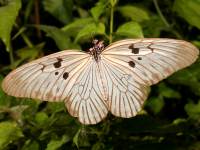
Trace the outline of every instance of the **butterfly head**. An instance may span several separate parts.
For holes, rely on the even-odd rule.
[[[100,41],[96,39],[95,38],[92,42],[93,45],[94,46],[89,49],[89,53],[93,56],[96,61],[99,61],[101,52],[104,50],[104,41]]]

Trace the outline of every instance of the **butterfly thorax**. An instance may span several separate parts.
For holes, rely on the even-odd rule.
[[[92,43],[95,45],[93,47],[89,49],[90,56],[91,54],[97,63],[100,59],[100,55],[101,53],[104,49],[104,45],[103,41],[101,41],[95,39],[94,41],[93,39]]]

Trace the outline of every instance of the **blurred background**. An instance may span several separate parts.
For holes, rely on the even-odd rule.
[[[198,59],[195,64],[172,75],[158,84],[151,87],[150,95],[144,106],[143,110],[135,117],[130,119],[124,119],[115,117],[110,114],[104,121],[96,125],[88,126],[83,126],[74,118],[69,115],[63,103],[53,103],[41,102],[37,100],[21,99],[8,96],[0,89],[0,149],[5,150],[60,150],[73,149],[112,150],[116,149],[153,150],[200,150],[200,63]],[[200,0],[194,0],[100,0],[96,1],[92,0],[0,0],[0,84],[7,73],[20,65],[45,55],[66,49],[76,49],[87,51],[91,44],[92,39],[97,38],[104,41],[108,44],[121,39],[130,38],[157,37],[182,39],[191,42],[200,48]]]

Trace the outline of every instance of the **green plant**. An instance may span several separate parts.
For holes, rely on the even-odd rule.
[[[20,99],[8,96],[0,89],[0,149],[16,149],[29,150],[46,149],[50,150],[65,149],[134,149],[138,150],[161,149],[181,149],[196,150],[200,149],[200,144],[198,140],[200,123],[199,119],[200,115],[200,107],[199,103],[200,93],[200,64],[198,60],[195,64],[188,68],[178,72],[171,77],[160,83],[152,87],[151,94],[144,107],[143,111],[139,113],[136,117],[129,119],[123,119],[110,116],[100,124],[93,126],[84,126],[80,124],[68,114],[63,103],[49,103],[26,99]],[[184,39],[193,42],[196,46],[200,47],[199,26],[200,28],[199,15],[200,4],[198,0],[165,0],[161,2],[156,0],[149,1],[143,0],[128,1],[112,0],[100,0],[96,2],[89,0],[82,1],[76,0],[31,0],[27,1],[23,0],[0,0],[0,37],[1,41],[0,46],[0,83],[4,76],[12,69],[26,62],[56,51],[66,49],[80,49],[87,50],[90,46],[89,42],[95,38],[103,39],[107,43],[111,43],[114,41],[125,38],[159,37],[163,37]]]

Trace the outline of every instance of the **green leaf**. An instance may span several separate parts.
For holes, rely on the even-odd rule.
[[[199,70],[200,64],[200,60],[198,61],[190,67],[186,69],[184,69],[180,71],[179,71],[169,78],[168,79],[169,82],[176,85],[178,84],[186,86],[188,86],[193,93],[199,96],[200,96],[200,68]]]
[[[24,22],[27,23],[29,18],[31,14],[33,9],[34,9],[34,0],[29,0],[24,11]]]
[[[33,117],[38,109],[41,102],[42,101],[38,101],[30,99],[21,99],[20,102],[21,106],[23,103],[23,105],[27,105],[28,107],[28,109],[25,109],[23,113],[23,119],[33,120],[36,118],[33,118]]]
[[[191,42],[195,45],[195,46],[200,47],[200,41],[196,40]]]
[[[161,111],[165,104],[164,98],[180,98],[181,96],[179,92],[172,89],[165,84],[166,83],[160,82],[162,83],[158,84],[158,94],[159,92],[158,96],[154,97],[156,96],[150,97],[150,99],[145,103],[145,107],[149,110],[155,114],[157,114]]]
[[[156,16],[152,16],[149,20],[146,20],[143,22],[141,24],[143,31],[144,37],[152,38],[155,37],[155,38],[160,36],[161,31],[167,28],[166,26],[160,18],[159,16],[155,15]],[[155,27],[157,28],[152,28]]]
[[[69,141],[70,141],[70,137],[66,136],[68,135],[63,135],[61,139],[55,139],[57,140],[54,139],[49,142],[47,146],[46,150],[55,150],[59,149],[62,145]]]
[[[97,24],[93,23],[87,25],[81,30],[80,31],[76,37],[75,42],[77,42],[81,40],[85,40],[93,37],[96,35],[104,35],[105,33],[105,25],[102,23]]]
[[[13,119],[18,122],[21,123],[22,121],[22,113],[30,106],[26,105],[15,105],[17,106],[9,107],[0,107],[0,112],[2,112],[9,113],[9,114],[12,118]]]
[[[43,3],[44,9],[60,21],[64,23],[68,23],[70,22],[72,17],[73,1],[71,0],[44,0]]]
[[[23,134],[21,130],[17,125],[15,122],[1,122],[0,125],[0,149],[2,149],[2,150],[6,148],[6,146],[14,141],[19,139],[19,138],[23,137]]]
[[[77,49],[81,48],[76,44],[72,43],[72,42],[68,36],[67,33],[56,27],[52,26],[41,25],[39,26],[41,30],[45,31],[47,34],[47,36],[51,37],[53,39],[60,50],[68,49],[73,48],[79,48]]]
[[[6,96],[3,90],[2,91],[2,86],[0,86],[0,108],[2,104],[2,106],[7,105],[8,101],[7,102]],[[0,76],[0,85],[2,85],[2,82],[4,77],[1,75]]]
[[[123,16],[127,18],[129,18],[134,21],[139,22],[143,22],[141,21],[147,20],[149,19],[149,15],[148,15],[147,11],[146,11],[143,9],[139,7],[135,6],[126,5],[126,6],[117,7],[119,8],[117,9],[122,15]]]
[[[98,22],[98,20],[102,13],[104,12],[106,5],[103,1],[100,1],[96,3],[95,7],[91,8],[90,12],[91,12],[92,15],[96,22]]]
[[[41,43],[37,45],[35,45],[32,47],[27,47],[17,50],[17,56],[20,58],[17,60],[15,60],[14,65],[16,67],[25,62],[30,61],[36,59],[39,55],[43,48],[45,43]]]
[[[21,0],[10,0],[6,6],[1,6],[0,9],[0,15],[1,13],[0,22],[0,38],[6,46],[6,50],[9,51],[10,51],[11,46],[10,44],[11,34],[12,28],[15,22],[15,20],[18,14],[18,12],[21,7]]]
[[[77,146],[75,147],[79,148],[79,141],[78,143],[79,139],[79,136],[81,131],[81,127],[76,133],[74,137],[73,138],[73,143]]]
[[[200,29],[200,18],[199,20],[200,16],[200,1],[198,0],[175,0],[173,7],[173,10],[177,12],[179,16],[180,16],[186,20],[189,24],[194,26]]]
[[[125,36],[131,38],[143,38],[143,34],[141,26],[136,22],[130,21],[132,22],[128,22],[120,26],[119,27],[116,32],[116,34],[123,36]]]
[[[75,37],[78,33],[82,29],[86,26],[84,25],[91,24],[94,20],[91,18],[79,18],[81,19],[77,19],[71,23],[63,27],[62,30],[66,32],[68,35],[68,36],[72,36]]]
[[[200,100],[197,104],[191,103],[186,104],[185,106],[185,110],[190,118],[197,120],[199,120],[200,116]]]
[[[92,150],[100,150],[105,149],[105,147],[104,143],[100,142],[95,143],[92,147]]]
[[[161,111],[164,106],[165,102],[164,104],[164,101],[162,97],[151,97],[147,102],[146,100],[145,107],[146,108],[155,114],[157,114]]]
[[[55,113],[62,111],[66,110],[65,109],[65,107],[64,103],[52,102],[50,103],[48,103],[47,108],[50,112]]]
[[[159,88],[158,91],[160,96],[166,98],[180,98],[181,96],[179,92],[174,90],[173,89],[169,87],[165,84],[163,82],[159,84],[158,87]]]
[[[186,122],[187,120],[184,118],[178,118],[172,121],[174,122],[171,124],[175,125],[178,125]]]
[[[17,50],[17,56],[21,58],[19,59],[22,61],[29,59],[27,60],[32,60],[36,59],[43,48],[44,47],[44,43],[39,43],[41,44],[36,45],[33,47],[27,47]]]
[[[118,0],[109,0],[109,1],[111,5],[111,7],[114,7],[117,3]]]
[[[77,9],[78,16],[79,14],[79,19],[88,17],[89,15],[89,11],[83,8],[79,7]]]
[[[16,38],[22,34],[23,34],[23,33],[26,29],[26,27],[21,27],[18,31],[12,38],[12,40],[16,39]]]
[[[22,150],[39,150],[40,148],[38,142],[34,141],[31,141],[30,139],[26,141],[22,148]]]
[[[48,119],[48,115],[46,113],[42,112],[38,112],[35,117],[35,121],[39,124],[41,124],[39,125],[45,124]]]

